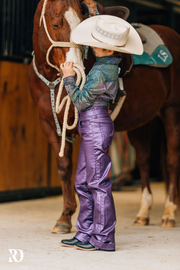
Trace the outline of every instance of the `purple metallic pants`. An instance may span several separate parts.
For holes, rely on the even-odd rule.
[[[80,202],[80,210],[77,223],[77,227],[78,231],[75,237],[82,242],[86,242],[88,241],[97,248],[107,250],[115,250],[115,239],[114,239],[116,219],[113,197],[111,191],[112,188],[110,179],[108,178],[108,174],[111,167],[111,160],[108,154],[108,149],[112,141],[114,133],[114,125],[109,115],[107,107],[97,107],[83,112],[79,112],[78,130],[81,136],[81,141],[79,153],[78,163],[75,180],[75,186]]]

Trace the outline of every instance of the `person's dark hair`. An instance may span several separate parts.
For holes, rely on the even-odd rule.
[[[111,56],[115,57],[119,58],[117,57],[122,58],[122,53],[120,52],[114,51]],[[107,49],[103,49],[103,51],[109,50]]]
[[[115,52],[111,55],[114,57],[120,57],[118,58],[122,57],[121,52],[113,51]]]

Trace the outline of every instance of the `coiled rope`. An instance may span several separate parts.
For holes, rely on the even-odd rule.
[[[70,127],[67,122],[68,118],[69,111],[71,100],[69,96],[68,95],[63,98],[60,103],[60,101],[64,84],[63,79],[60,84],[56,101],[56,113],[60,113],[66,102],[66,104],[63,121],[62,135],[61,146],[59,154],[60,157],[63,157],[64,155],[65,142],[66,132],[67,129],[70,130],[74,129],[76,127],[78,120],[78,111],[76,107],[74,105],[75,117],[74,122]],[[77,76],[76,85],[78,86],[80,85],[79,89],[80,91],[82,90],[86,80],[86,76],[83,69],[80,65],[76,64],[73,65],[73,70],[76,72]]]
[[[78,120],[78,112],[76,107],[74,107],[75,113],[75,117],[74,122],[72,126],[69,126],[67,122],[68,118],[69,110],[71,101],[68,95],[66,96],[60,101],[63,89],[64,83],[62,78],[59,88],[56,101],[56,113],[60,113],[64,105],[66,104],[63,122],[61,145],[59,155],[61,157],[65,156],[64,155],[65,142],[66,134],[66,129],[71,130],[75,128],[77,124]],[[46,33],[48,38],[51,43],[51,45],[48,50],[46,54],[46,60],[49,65],[54,68],[59,72],[60,72],[60,70],[58,66],[52,64],[49,60],[50,51],[55,47],[73,47],[82,50],[82,46],[76,44],[72,42],[62,42],[54,41],[49,34],[45,18],[45,14],[47,2],[47,0],[44,0],[44,1],[40,18],[39,25],[40,27],[42,22]],[[81,66],[77,64],[74,64],[73,68],[77,75],[76,85],[79,86],[80,84],[80,91],[81,91],[84,85],[86,78],[85,72]]]

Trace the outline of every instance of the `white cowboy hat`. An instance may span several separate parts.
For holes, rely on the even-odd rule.
[[[114,16],[108,15],[99,15],[87,19],[80,23],[72,32],[71,36],[74,43],[84,45],[106,49],[112,50],[120,52],[141,55],[143,52],[143,46],[139,35],[135,29],[129,23],[122,19]]]

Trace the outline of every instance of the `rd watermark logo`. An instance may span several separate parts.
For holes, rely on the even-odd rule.
[[[10,263],[14,262],[18,263],[22,262],[23,258],[24,258],[24,254],[22,250],[20,249],[8,249],[10,253],[9,260],[8,262],[12,262]]]

